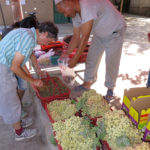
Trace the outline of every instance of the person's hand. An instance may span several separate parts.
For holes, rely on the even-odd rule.
[[[78,61],[74,58],[73,58],[69,60],[68,65],[69,68],[74,68],[76,66],[77,62]]]
[[[33,79],[32,83],[31,84],[38,87],[42,87],[44,84],[42,80],[38,79]]]

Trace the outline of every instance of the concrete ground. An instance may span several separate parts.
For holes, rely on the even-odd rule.
[[[122,100],[123,94],[124,89],[134,87],[139,87],[146,86],[146,82],[148,77],[148,72],[150,65],[150,44],[147,39],[147,33],[150,32],[150,18],[143,17],[131,15],[124,15],[127,23],[127,30],[123,47],[123,51],[122,56],[118,78],[115,90],[116,99],[110,104],[118,108],[120,108]],[[12,129],[10,125],[5,125],[0,117],[0,150],[57,150],[58,148],[53,146],[49,142],[49,137],[52,130],[51,125],[45,112],[39,100],[36,96],[32,89],[29,87],[24,96],[24,101],[32,101],[32,105],[28,108],[25,109],[28,113],[30,117],[34,118],[34,123],[30,128],[38,128],[38,135],[34,138],[30,140],[27,140],[19,142],[15,142],[14,138],[14,134]],[[107,89],[104,87],[105,71],[105,55],[104,55],[101,62],[98,73],[98,79],[96,83],[91,87],[99,93],[104,95]],[[66,24],[64,25],[58,25],[60,30],[59,37],[61,39],[66,35],[72,34],[72,24]],[[61,72],[57,68],[53,68],[53,74],[58,74]],[[84,64],[78,66],[79,71],[80,70],[84,70]],[[78,76],[76,79],[79,84],[83,82]],[[82,79],[83,77],[83,71],[81,71],[79,74]]]

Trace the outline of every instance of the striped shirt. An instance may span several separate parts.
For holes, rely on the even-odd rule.
[[[15,29],[8,33],[0,42],[0,63],[3,64],[7,65],[9,67],[11,66],[15,53],[17,52],[21,53],[24,57],[24,62],[23,60],[22,66],[27,62],[32,53],[34,47],[36,46],[37,42],[36,32],[35,28],[28,29],[24,28],[18,28],[20,29]]]

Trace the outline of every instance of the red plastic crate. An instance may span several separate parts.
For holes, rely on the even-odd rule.
[[[101,149],[104,150],[111,150],[109,147],[109,146],[106,141],[100,141],[101,145],[102,143],[102,148],[108,148],[106,149]],[[52,117],[49,113],[47,106],[47,104],[43,105],[46,107],[44,107],[47,113],[51,123],[54,123],[55,122]],[[63,150],[62,146],[59,144],[58,145],[58,140],[55,138],[57,146],[58,146],[58,148],[59,150]],[[81,114],[81,112],[77,112],[76,115],[77,116]],[[97,145],[96,150],[100,150],[100,146],[99,148]],[[55,137],[56,137],[56,135],[55,131],[53,132],[54,136]]]
[[[63,47],[65,44],[65,42],[57,41],[56,42],[52,42],[48,45],[41,45],[41,50],[46,50],[52,48],[63,48]]]
[[[58,148],[59,150],[63,150],[62,146],[59,144],[58,145],[58,140],[55,138],[57,146],[58,146]],[[100,150],[100,146],[99,148],[97,145],[96,150]],[[53,131],[54,137],[56,136],[56,135],[55,131],[54,133]],[[112,150],[110,149],[105,149],[106,150]],[[104,150],[104,149],[103,149],[103,150]]]
[[[58,140],[55,138],[56,142],[57,145],[59,150],[63,150],[61,145],[59,143],[58,145]],[[54,137],[56,136],[56,135],[55,131],[54,133],[53,131]]]
[[[51,123],[55,123],[55,122],[48,110],[48,109],[47,105],[51,102],[47,103],[45,103],[44,106],[44,108],[48,116]],[[78,112],[76,112],[75,116],[80,116],[80,113]]]
[[[32,86],[35,91],[37,96],[38,96],[44,106],[44,102],[45,103],[52,101],[56,99],[64,99],[69,98],[70,93],[70,89],[67,87],[66,87],[64,83],[62,83],[62,81],[57,77],[48,77],[46,78],[40,79],[47,82],[51,82],[51,83],[53,87],[53,89],[52,89],[49,88],[49,92],[51,92],[51,90],[55,91],[54,92],[53,95],[45,97],[42,97],[40,94],[40,92],[38,88],[34,86]],[[61,87],[62,87],[66,88],[66,90],[67,92],[60,92],[60,86]],[[59,91],[60,93],[55,93]],[[57,85],[60,84],[59,86]]]
[[[86,48],[83,52],[78,61],[79,62],[85,62],[87,57],[88,52],[88,48]],[[73,50],[73,51],[69,56],[69,58],[73,58],[75,56],[76,52],[77,49]]]
[[[55,122],[49,112],[48,109],[47,104],[49,103],[45,103],[44,106],[44,108],[46,112],[51,123],[54,123]]]
[[[66,51],[68,47],[68,44],[64,42],[58,41],[54,42],[50,43],[52,44],[47,45],[43,45],[41,46],[41,50],[44,50],[42,51],[47,50],[51,48],[54,48],[57,54],[57,50],[62,51]],[[87,57],[88,51],[89,44],[88,46],[87,44],[87,46],[80,57],[78,61],[79,62],[85,62]],[[69,58],[73,58],[75,56],[77,49],[76,47],[72,52],[72,53],[69,54]]]

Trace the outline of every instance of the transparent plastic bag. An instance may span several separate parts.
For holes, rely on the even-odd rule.
[[[69,58],[67,57],[62,57],[57,60],[58,61],[58,65],[60,68],[63,79],[66,84],[71,87],[74,85],[75,81],[75,72],[73,68],[69,68],[68,65]]]
[[[46,66],[50,64],[50,57],[54,55],[56,53],[52,50],[54,49],[49,50],[47,53],[45,53],[38,58],[37,61],[39,65]]]

